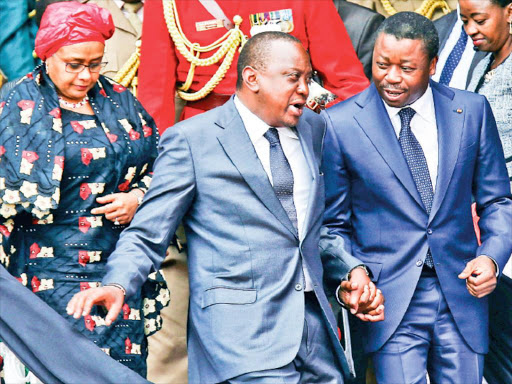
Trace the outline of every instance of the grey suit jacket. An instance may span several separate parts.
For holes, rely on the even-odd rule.
[[[384,16],[368,8],[343,0],[334,0],[334,3],[344,23],[358,57],[364,68],[365,75],[371,80],[372,76],[372,59],[374,46],[377,35],[377,31],[381,23],[385,20]]]
[[[115,282],[123,285],[129,295],[139,289],[148,274],[159,266],[172,235],[182,219],[186,230],[190,284],[190,301],[188,335],[189,379],[193,384],[219,382],[248,372],[282,367],[294,360],[300,345],[304,322],[303,263],[307,266],[328,328],[333,347],[345,374],[349,371],[338,339],[336,323],[322,287],[324,271],[318,248],[324,203],[324,180],[320,169],[322,142],[326,126],[321,117],[306,109],[296,129],[313,180],[306,216],[304,238],[299,241],[292,224],[277,197],[259,160],[232,99],[223,106],[182,122],[167,130],[161,139],[159,156],[155,164],[152,185],[129,228],[122,233],[115,252],[110,256],[104,283]],[[328,263],[338,266],[328,271],[332,279],[339,279],[360,262],[346,254],[341,261],[333,256]]]
[[[440,45],[438,54],[440,54],[444,48],[454,26],[457,21],[457,11],[455,10],[433,22],[438,32]],[[476,66],[487,54],[487,52],[476,51],[472,62],[469,70],[466,85],[466,90],[472,78],[472,74]]]

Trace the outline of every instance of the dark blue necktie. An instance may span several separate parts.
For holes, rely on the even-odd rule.
[[[282,148],[279,138],[278,132],[276,128],[270,127],[264,135],[264,137],[269,141],[270,147],[270,166],[273,183],[273,187],[277,197],[281,203],[296,230],[298,229],[297,219],[297,215],[293,199],[293,188],[294,182],[292,170]]]
[[[456,44],[452,50],[449,55],[442,71],[441,76],[439,82],[445,85],[449,85],[455,70],[460,61],[465,49],[468,38],[468,36],[462,27],[462,29],[460,36]]]
[[[420,145],[411,130],[410,124],[415,113],[414,109],[408,107],[400,110],[399,114],[401,121],[401,130],[399,136],[399,141],[403,153],[424,206],[427,213],[430,214],[434,197],[434,193],[425,155]],[[429,248],[424,262],[433,269],[434,265],[431,253]]]

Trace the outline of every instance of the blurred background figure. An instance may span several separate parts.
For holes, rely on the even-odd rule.
[[[0,383],[5,384],[14,384],[42,382],[55,384],[72,383],[104,384],[111,383],[149,384],[149,382],[133,371],[111,358],[95,345],[93,341],[84,336],[67,321],[39,298],[28,290],[20,287],[20,283],[0,264],[0,289],[2,296],[0,303],[0,341],[0,358],[9,347],[16,356],[22,356],[26,365],[32,374],[28,378],[24,367],[20,365],[17,370],[12,371],[12,364],[17,364],[17,358],[13,355],[7,356],[5,360],[0,359]],[[5,371],[6,377],[1,372],[2,361],[8,367]]]
[[[468,89],[486,96],[492,108],[496,121],[505,156],[508,173],[512,184],[512,45],[512,0],[459,0],[460,11],[465,30],[478,50],[487,54],[474,69]],[[501,279],[494,294],[490,298],[490,337],[491,343],[486,360],[484,376],[490,384],[512,382],[512,360],[510,352],[512,348],[512,278],[512,261],[508,262],[503,271],[505,275]]]
[[[348,0],[376,11],[387,17],[399,12],[405,11],[416,12],[430,19],[434,20],[439,18],[456,8],[457,0]]]
[[[66,303],[75,292],[97,286],[105,273],[106,262],[121,232],[130,222],[151,180],[152,164],[157,155],[158,132],[152,119],[126,88],[110,81],[98,73],[105,64],[103,60],[104,44],[114,33],[114,24],[108,11],[95,5],[71,1],[48,5],[36,37],[35,50],[44,63],[17,83],[6,98],[0,98],[0,260],[14,276],[113,358],[146,377],[147,337],[161,327],[160,309],[169,302],[169,294],[162,277],[155,273],[142,290],[129,299],[123,309],[123,315],[113,327],[107,328],[108,320],[101,309],[82,320],[76,320],[66,314]]]
[[[8,80],[13,80],[25,75],[35,67],[38,61],[33,55],[34,44],[37,28],[35,17],[35,6],[36,0],[0,0],[0,13],[2,21],[0,32],[0,69]]]
[[[385,18],[381,14],[362,6],[350,2],[345,0],[334,0],[335,6],[344,24],[349,35],[356,53],[364,68],[365,75],[371,80],[372,74],[372,59],[373,49],[375,42],[377,29]]]

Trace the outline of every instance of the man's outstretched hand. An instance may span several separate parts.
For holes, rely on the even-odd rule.
[[[363,321],[375,322],[384,320],[384,297],[382,293],[368,277],[364,269],[357,268],[351,271],[349,281],[343,281],[339,292],[340,300],[347,305],[351,313]]]
[[[98,288],[91,288],[80,292],[74,295],[72,299],[68,302],[67,309],[67,315],[73,315],[74,319],[79,319],[80,317],[89,315],[93,305],[101,305],[107,308],[108,312],[105,321],[107,326],[111,325],[117,318],[122,308],[124,301],[124,294],[122,290],[114,286],[106,286]]]

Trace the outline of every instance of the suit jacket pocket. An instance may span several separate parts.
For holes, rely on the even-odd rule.
[[[237,305],[250,304],[255,302],[257,297],[257,289],[241,289],[226,287],[213,287],[204,291],[202,302],[202,308],[217,304],[232,304]]]

